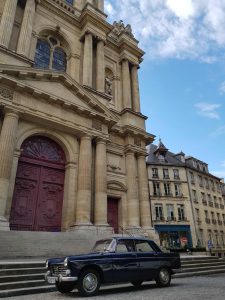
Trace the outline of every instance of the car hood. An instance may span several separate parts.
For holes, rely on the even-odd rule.
[[[85,254],[73,255],[63,257],[61,258],[54,258],[48,259],[48,264],[63,264],[63,263],[66,257],[69,261],[80,260],[96,259],[102,257],[103,254],[101,253],[89,253]]]

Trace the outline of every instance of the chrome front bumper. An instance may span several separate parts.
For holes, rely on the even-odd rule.
[[[57,276],[51,276],[51,274],[49,270],[45,275],[45,281],[49,284],[55,284],[57,282],[61,283],[66,282],[76,282],[78,279],[78,277],[66,276],[62,276],[61,274]]]

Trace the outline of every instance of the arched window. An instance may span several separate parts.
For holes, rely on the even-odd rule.
[[[65,2],[71,5],[73,5],[73,0],[65,0]]]
[[[67,60],[65,51],[63,49],[59,40],[54,37],[50,36],[46,37],[48,38],[38,39],[34,62],[35,60],[34,66],[35,68],[50,69],[56,70],[59,71],[66,71]]]
[[[49,43],[45,40],[38,40],[36,49],[35,60],[35,64],[34,66],[38,68],[48,69],[49,68],[50,60],[50,47]]]

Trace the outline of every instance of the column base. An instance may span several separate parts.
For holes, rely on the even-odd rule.
[[[100,235],[104,234],[109,235],[113,235],[113,231],[114,232],[112,227],[109,226],[109,224],[96,224],[95,227],[96,227],[96,231],[97,235]]]
[[[10,231],[9,223],[7,219],[3,217],[0,216],[0,231]]]

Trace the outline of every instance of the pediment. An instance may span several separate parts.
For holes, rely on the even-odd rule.
[[[70,108],[75,109],[81,112],[85,111],[87,113],[91,115],[100,117],[112,125],[116,124],[119,120],[117,116],[112,112],[95,97],[78,83],[65,73],[58,72],[47,70],[39,70],[23,67],[19,67],[0,65],[1,74],[0,75],[0,81],[13,86],[17,90],[24,91],[38,97],[48,98],[58,104],[62,104]]]

